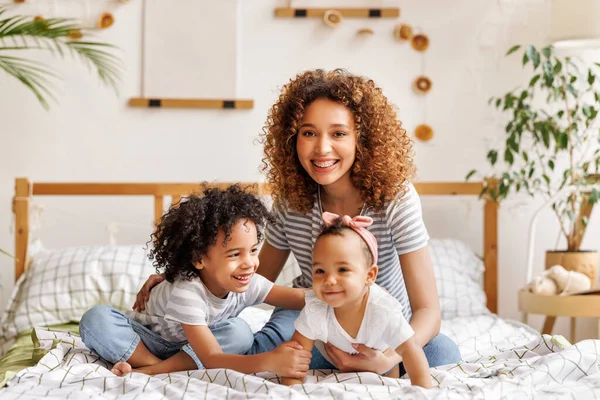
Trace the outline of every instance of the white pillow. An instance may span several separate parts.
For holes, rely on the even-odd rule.
[[[440,301],[442,319],[486,314],[490,312],[486,306],[486,297],[482,287],[484,265],[481,259],[465,244],[459,240],[449,239],[430,239],[429,248],[433,264]]]
[[[79,320],[85,311],[97,304],[107,304],[121,310],[130,309],[135,301],[135,295],[150,274],[155,272],[142,245],[130,246],[80,246],[54,250],[39,250],[33,255],[30,267],[16,284],[2,319],[0,331],[0,343],[8,343],[20,333],[36,326],[45,326]]]

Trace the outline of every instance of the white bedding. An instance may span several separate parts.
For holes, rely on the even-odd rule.
[[[586,340],[571,346],[560,345],[560,341],[547,335],[541,336],[522,324],[501,319],[493,315],[483,315],[475,317],[462,317],[443,322],[442,331],[454,339],[459,345],[463,361],[457,365],[451,365],[430,369],[434,389],[426,390],[410,386],[409,380],[384,378],[372,373],[341,373],[327,374],[332,371],[312,371],[305,383],[290,388],[277,384],[278,378],[272,374],[245,375],[231,370],[193,371],[160,375],[153,377],[136,373],[123,377],[117,377],[110,373],[107,365],[84,347],[78,336],[41,328],[35,330],[41,345],[51,351],[35,366],[22,371],[0,392],[1,399],[26,399],[30,398],[69,399],[117,398],[122,399],[253,399],[257,398],[296,399],[333,398],[337,399],[392,398],[414,399],[515,398],[600,398],[600,340]],[[267,317],[259,311],[245,313],[256,324]]]

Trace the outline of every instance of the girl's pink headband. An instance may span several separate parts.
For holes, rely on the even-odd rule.
[[[373,224],[373,219],[366,216],[357,216],[353,218],[347,215],[341,217],[341,223],[355,231],[365,242],[371,253],[373,258],[373,264],[377,264],[378,257],[377,244],[375,236],[365,228]],[[328,212],[324,212],[322,216],[325,226],[332,226],[340,216],[336,214]]]

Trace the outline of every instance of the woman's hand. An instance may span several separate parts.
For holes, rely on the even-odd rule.
[[[383,374],[387,372],[400,363],[402,359],[394,350],[389,349],[384,352],[378,351],[361,344],[353,344],[353,348],[359,353],[351,355],[326,342],[325,349],[329,357],[341,372],[358,372],[362,371]]]
[[[140,312],[145,310],[145,304],[149,299],[149,295],[152,288],[161,282],[165,279],[165,274],[152,274],[146,281],[136,296],[136,300],[132,308],[134,310]]]

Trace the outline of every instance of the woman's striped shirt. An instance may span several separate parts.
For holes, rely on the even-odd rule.
[[[382,211],[373,211],[366,207],[362,210],[361,214],[373,218],[374,222],[368,229],[373,233],[377,240],[379,257],[378,264],[379,272],[375,283],[384,288],[402,304],[404,316],[409,320],[412,314],[398,256],[418,250],[426,246],[429,237],[422,218],[422,211],[419,197],[413,185],[409,185],[405,195],[387,203]],[[308,288],[312,286],[312,249],[319,234],[323,228],[321,200],[318,194],[314,205],[308,214],[303,214],[281,207],[274,206],[273,210],[277,220],[276,224],[270,224],[266,231],[266,239],[269,244],[280,250],[291,250],[298,262],[301,273],[294,281],[294,287]]]

